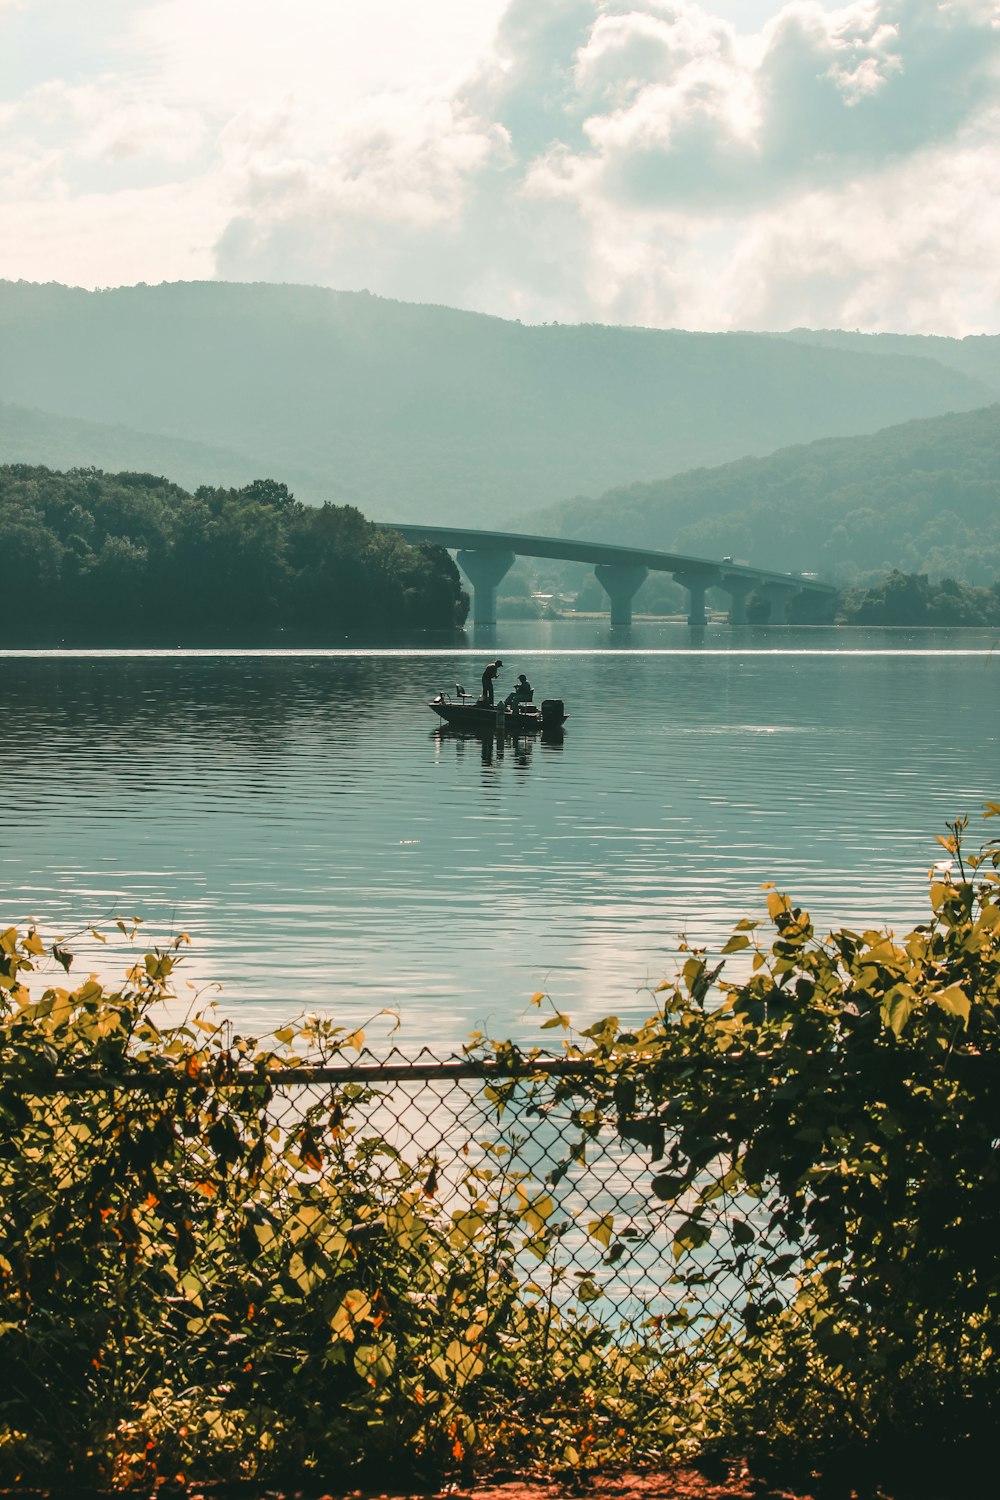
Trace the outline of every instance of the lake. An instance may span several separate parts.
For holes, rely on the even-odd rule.
[[[495,645],[302,652],[2,653],[4,818],[0,841],[4,924],[38,920],[47,938],[68,937],[80,958],[73,972],[121,972],[121,947],[99,945],[85,934],[121,913],[142,915],[152,941],[184,929],[193,939],[181,976],[244,1028],[264,1029],[303,1010],[321,1010],[354,1026],[388,1007],[401,1013],[400,1045],[450,1049],[472,1029],[534,1040],[539,1018],[528,1002],[539,989],[583,1024],[605,1013],[639,1017],[651,1007],[643,990],[674,970],[679,933],[717,952],[737,918],[763,913],[762,883],[771,880],[811,910],[819,927],[914,924],[926,914],[926,876],[946,820],[968,812],[977,843],[981,802],[1000,796],[1000,652],[993,632],[711,628],[699,648],[682,625],[637,622],[626,650],[612,646],[604,624],[588,620],[499,626]],[[427,702],[440,688],[476,687],[483,664],[502,655],[501,692],[524,670],[541,697],[563,697],[570,715],[562,743],[497,744],[438,731]]]

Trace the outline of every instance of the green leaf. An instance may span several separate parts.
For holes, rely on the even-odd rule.
[[[688,1187],[687,1177],[664,1173],[656,1175],[652,1180],[650,1186],[655,1197],[664,1202],[673,1202]]]

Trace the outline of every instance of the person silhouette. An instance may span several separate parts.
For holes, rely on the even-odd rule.
[[[533,690],[524,673],[518,676],[513,690],[507,696],[505,700],[506,705],[513,708],[522,703],[530,703],[533,695]]]
[[[502,660],[498,659],[486,666],[482,676],[482,695],[481,700],[484,705],[493,706],[494,702],[494,683],[503,664]]]

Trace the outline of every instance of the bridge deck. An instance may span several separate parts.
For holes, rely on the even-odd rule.
[[[452,550],[485,551],[509,551],[522,556],[534,556],[599,565],[638,567],[702,578],[707,586],[723,575],[746,578],[755,582],[793,585],[798,589],[829,593],[836,592],[833,585],[800,575],[773,571],[754,566],[660,551],[578,540],[516,533],[400,523],[378,522],[380,526],[398,531],[408,542],[428,541]]]

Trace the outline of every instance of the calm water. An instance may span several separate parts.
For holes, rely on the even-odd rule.
[[[645,1013],[642,989],[672,970],[678,933],[717,949],[740,915],[761,913],[760,883],[771,879],[811,908],[818,924],[908,924],[924,916],[926,877],[944,821],[1000,795],[1000,651],[991,632],[710,631],[705,647],[691,650],[683,626],[637,626],[631,651],[610,651],[598,624],[502,625],[496,649],[310,654],[0,655],[6,727],[0,747],[5,802],[0,854],[3,923],[36,918],[50,937],[70,935],[123,912],[142,914],[153,937],[184,929],[194,938],[184,977],[196,986],[221,985],[220,1005],[242,1025],[264,1027],[303,1009],[322,1009],[355,1025],[386,1005],[402,1012],[404,1044],[453,1045],[473,1028],[533,1038],[538,1018],[526,1002],[540,988],[577,1018]],[[484,661],[502,654],[504,689],[525,669],[540,696],[563,696],[571,715],[563,743],[506,748],[437,732],[426,702],[438,689],[476,682]],[[80,938],[81,967],[113,968],[115,953]]]

